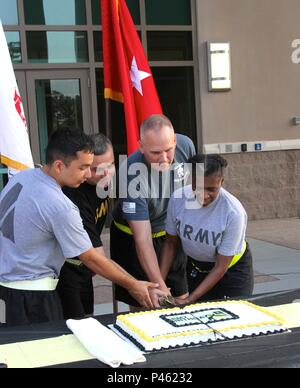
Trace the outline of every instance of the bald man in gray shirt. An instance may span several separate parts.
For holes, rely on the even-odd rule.
[[[184,296],[187,292],[187,286],[185,274],[185,264],[186,258],[183,252],[179,250],[175,261],[166,281],[162,278],[159,268],[159,259],[161,247],[165,236],[165,224],[169,199],[176,187],[182,187],[188,177],[184,163],[195,154],[195,148],[193,142],[188,137],[175,133],[171,122],[165,115],[154,115],[146,119],[141,128],[140,150],[130,156],[127,162],[122,165],[119,172],[121,189],[120,193],[124,195],[117,203],[113,213],[114,221],[111,228],[111,253],[117,262],[131,274],[141,279],[154,281],[159,284],[159,289],[166,295],[172,294],[177,297]],[[127,303],[135,309],[139,304],[124,288],[117,286],[115,295],[117,300]],[[156,294],[150,293],[154,307],[160,307]],[[130,192],[138,178],[139,182],[137,193]]]

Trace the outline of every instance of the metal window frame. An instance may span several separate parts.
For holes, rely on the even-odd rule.
[[[90,0],[85,0],[87,24],[75,26],[65,25],[54,26],[42,25],[25,25],[25,20],[23,0],[17,0],[19,23],[18,25],[4,25],[5,31],[19,31],[20,35],[22,59],[22,63],[14,65],[15,70],[29,71],[38,70],[66,70],[85,69],[89,71],[90,83],[91,106],[92,108],[91,117],[93,132],[97,133],[99,130],[97,106],[96,73],[96,69],[103,68],[103,62],[95,62],[93,35],[94,31],[102,31],[102,26],[92,25],[92,8]],[[85,63],[67,64],[32,64],[28,63],[26,36],[26,31],[87,31],[89,62]],[[141,24],[136,26],[137,30],[141,32],[141,40],[146,54],[148,49],[147,36],[148,31],[192,31],[193,60],[185,61],[153,61],[149,62],[150,66],[161,67],[193,67],[194,75],[194,87],[196,114],[196,143],[198,150],[202,145],[202,129],[200,99],[200,82],[199,69],[198,46],[197,29],[196,0],[191,0],[191,14],[192,21],[191,25],[146,25],[146,13],[145,0],[139,0],[140,10],[140,20]]]

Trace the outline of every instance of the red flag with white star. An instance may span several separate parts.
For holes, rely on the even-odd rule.
[[[128,9],[125,0],[101,0],[102,14],[103,45],[105,98],[124,103],[124,107],[126,123],[128,155],[138,149],[139,133],[139,126],[146,118],[153,114],[161,114],[162,110],[152,75],[144,50]]]

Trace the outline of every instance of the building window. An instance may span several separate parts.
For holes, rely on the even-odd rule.
[[[74,128],[83,129],[81,90],[80,81],[77,79],[70,79],[66,80],[36,80],[35,85],[38,119],[40,138],[41,162],[45,163],[45,151],[49,137],[53,132],[62,128]]]
[[[176,61],[193,60],[192,33],[191,31],[151,31],[147,33],[148,53],[148,59],[154,61]]]
[[[195,101],[194,92],[194,82],[193,67],[153,67],[152,70],[160,100],[164,114],[170,118],[174,126],[176,132],[184,134],[188,136],[195,141],[196,137]]]
[[[86,19],[85,0],[24,0],[24,5],[25,23],[29,25],[86,25]]]
[[[140,12],[139,1],[137,0],[126,0],[126,3],[130,12],[135,25],[140,25]]]
[[[20,36],[19,32],[15,31],[6,31],[5,34],[10,54],[11,58],[13,64],[17,64],[22,63],[21,45],[20,40]]]
[[[105,109],[103,73],[103,56],[100,0],[0,0],[0,17],[3,22],[13,64],[23,64],[15,68],[21,71],[55,68],[60,66],[49,66],[49,64],[69,64],[62,67],[70,70],[84,66],[92,74],[96,71],[97,84],[91,83],[92,97],[97,92],[98,104],[92,107],[93,111],[98,108],[99,130],[105,133]],[[194,42],[193,30],[197,27],[192,25],[191,0],[125,0],[147,53],[164,113],[171,119],[177,132],[184,133],[196,141],[196,129],[194,71],[197,64],[197,56],[193,54]],[[117,153],[126,153],[126,130],[123,104],[111,101],[111,118],[113,140]],[[45,83],[36,85],[37,93],[52,91],[52,85]],[[96,129],[98,124],[93,113],[92,123]],[[23,6],[18,10],[18,4]],[[19,15],[17,11],[25,12]],[[25,89],[27,84],[25,79]]]
[[[140,23],[140,13],[139,0],[126,0],[126,3],[131,14],[134,24],[139,25]],[[101,23],[101,11],[100,0],[91,0],[92,12],[92,19],[93,25],[100,25]]]
[[[83,31],[71,32],[28,31],[26,34],[28,54],[28,59],[29,63],[79,63],[88,62],[88,56],[87,33]]]
[[[92,21],[93,25],[100,25],[101,23],[101,10],[100,1],[98,0],[91,0],[92,12]]]
[[[6,25],[18,25],[19,22],[18,19],[17,0],[0,0],[0,18],[3,24]]]
[[[103,61],[103,57],[102,38],[102,32],[98,31],[94,31],[93,35],[94,37],[94,48],[95,62],[101,62]]]
[[[191,7],[190,0],[145,0],[146,10],[146,23],[149,25],[191,25]]]

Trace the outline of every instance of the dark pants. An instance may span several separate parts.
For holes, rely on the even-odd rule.
[[[242,258],[234,266],[229,269],[221,280],[207,293],[200,298],[199,301],[203,301],[220,300],[230,298],[247,298],[251,296],[253,291],[254,283],[252,256],[248,243],[247,248]],[[188,258],[187,271],[187,275],[189,288],[189,292],[192,293],[200,284],[204,280],[208,273],[214,267],[214,263],[197,262],[191,258]],[[192,262],[200,269],[207,273],[201,273],[193,266]]]
[[[87,315],[92,315],[94,310],[94,295],[92,277],[92,273],[85,265],[78,266],[66,262],[62,268],[60,275],[57,291],[61,299],[62,306],[65,319],[74,319],[83,318]]]
[[[112,222],[111,231],[111,243],[110,250],[112,259],[115,261],[134,277],[139,280],[148,280],[139,262],[135,246],[135,242],[132,236],[121,231]],[[173,296],[180,296],[187,293],[186,268],[186,257],[182,250],[180,249],[172,267],[168,275],[166,283],[169,288],[171,288],[171,292]],[[116,300],[129,304],[131,306],[139,306],[138,302],[134,299],[126,289],[116,285],[115,290],[115,296]],[[153,239],[154,248],[158,258],[159,259],[162,246],[165,238],[163,237]]]
[[[9,326],[26,325],[54,321],[63,320],[63,314],[59,296],[56,291],[27,291],[11,289],[6,287],[0,286],[0,300],[5,301],[6,321],[6,325]]]

